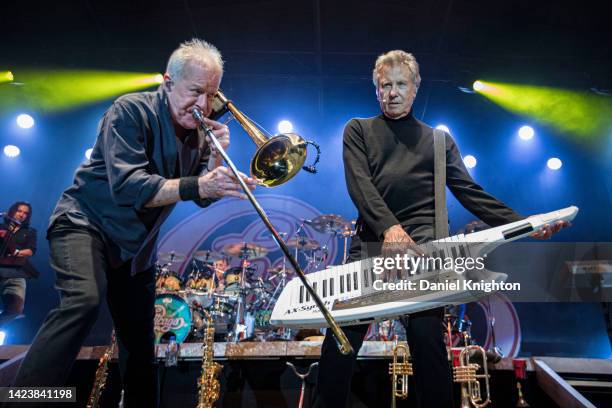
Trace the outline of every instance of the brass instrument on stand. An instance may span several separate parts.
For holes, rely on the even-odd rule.
[[[529,403],[526,400],[523,395],[522,388],[522,382],[527,380],[527,361],[524,359],[513,359],[513,365],[516,383],[518,398],[517,402],[515,407],[520,408],[525,408],[530,407]]]
[[[196,408],[212,408],[219,397],[220,393],[220,384],[217,378],[218,374],[222,368],[221,365],[213,361],[214,353],[214,335],[215,331],[213,318],[206,310],[202,310],[205,316],[206,324],[203,341],[202,364],[202,369],[200,377],[198,381],[198,403]]]
[[[413,375],[412,365],[409,361],[410,357],[409,350],[406,344],[397,344],[393,349],[393,362],[389,364],[389,373],[391,376],[392,386],[391,390],[392,394],[391,408],[396,408],[396,398],[405,399],[408,397],[408,376]]]
[[[99,405],[101,395],[106,383],[108,375],[108,369],[110,361],[113,357],[116,345],[116,334],[114,329],[111,336],[111,342],[103,355],[100,359],[95,375],[94,384],[86,406],[88,408],[97,408]]]
[[[461,352],[459,356],[459,365],[453,368],[453,381],[460,384],[461,388],[461,408],[481,408],[485,407],[491,403],[490,394],[489,376],[488,372],[486,351],[482,347],[475,345],[466,345]],[[470,356],[473,352],[481,358],[481,363],[470,363]],[[484,402],[481,386],[481,380],[485,385],[485,389]],[[482,369],[482,373],[478,372]]]

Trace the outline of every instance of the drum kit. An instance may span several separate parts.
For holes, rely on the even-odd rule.
[[[204,335],[206,312],[213,316],[217,340],[235,341],[252,340],[258,341],[291,340],[296,336],[295,331],[270,326],[269,321],[275,301],[288,281],[296,273],[286,262],[261,274],[254,266],[254,261],[265,257],[268,252],[266,248],[255,243],[238,242],[224,246],[220,252],[201,250],[195,252],[182,276],[173,270],[173,265],[182,264],[188,259],[184,254],[173,252],[159,253],[156,268],[155,332],[157,343],[166,343],[173,335],[178,343],[189,341],[201,341]],[[313,271],[327,262],[329,241],[339,237],[344,239],[344,259],[346,255],[347,240],[353,233],[353,224],[340,216],[331,214],[319,216],[311,220],[302,220],[294,237],[285,242],[305,264],[304,271]],[[305,236],[305,225],[320,233],[329,234],[327,242],[322,245],[316,240]],[[229,267],[232,260],[239,260],[239,266]]]

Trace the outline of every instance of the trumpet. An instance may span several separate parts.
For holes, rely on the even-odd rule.
[[[229,111],[240,124],[256,145],[257,149],[250,163],[251,176],[256,179],[260,180],[264,186],[273,187],[283,184],[296,175],[302,169],[311,173],[317,173],[316,166],[320,157],[320,147],[313,141],[305,141],[300,135],[293,133],[279,134],[274,136],[270,136],[253,122],[243,113],[219,90],[215,95],[212,104],[212,112],[209,117],[216,120]],[[312,165],[304,165],[307,155],[307,147],[310,143],[316,149],[317,155]]]
[[[481,408],[485,407],[491,403],[490,394],[489,376],[488,372],[486,351],[482,347],[475,345],[466,345],[461,352],[459,356],[459,365],[453,368],[453,380],[461,385],[461,408]],[[470,355],[475,355],[481,357],[481,364],[475,363],[470,363]],[[485,391],[484,402],[481,387],[481,380],[485,385]],[[482,369],[481,373],[478,372]]]
[[[389,374],[391,375],[392,389],[391,387],[392,398],[391,407],[396,408],[396,398],[405,399],[408,397],[408,376],[413,375],[412,365],[409,361],[410,355],[408,347],[403,344],[397,344],[393,349],[393,362],[389,364]]]

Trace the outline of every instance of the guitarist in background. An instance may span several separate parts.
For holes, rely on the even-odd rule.
[[[0,225],[0,263],[4,264],[23,265],[26,259],[34,255],[37,245],[37,234],[35,229],[30,227],[32,208],[29,203],[20,201],[13,204],[5,215],[4,220]],[[24,306],[26,287],[25,277],[6,277],[0,272],[0,294],[4,308],[0,315],[0,328],[7,323],[22,314]]]

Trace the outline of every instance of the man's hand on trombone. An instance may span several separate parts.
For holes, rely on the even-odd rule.
[[[207,198],[236,197],[242,199],[246,199],[247,197],[244,193],[241,186],[238,181],[234,176],[230,169],[222,166],[216,168],[204,175],[199,177],[198,184],[200,197]],[[258,183],[255,179],[249,177],[240,172],[240,176],[250,190],[254,190]]]

